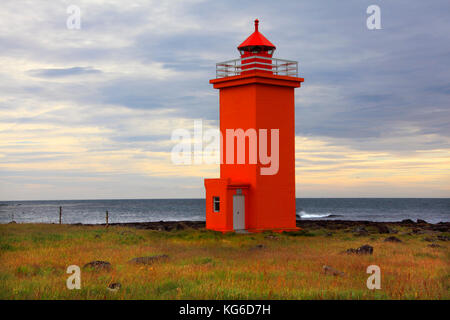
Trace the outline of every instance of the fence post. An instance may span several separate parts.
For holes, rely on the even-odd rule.
[[[59,209],[59,224],[62,224],[62,206],[60,206]]]
[[[106,227],[110,226],[109,225],[109,214],[107,209],[106,211]]]

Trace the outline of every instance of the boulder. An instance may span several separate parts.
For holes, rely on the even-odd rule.
[[[250,248],[252,250],[258,250],[266,248],[266,246],[262,244],[257,244],[257,245]]]
[[[442,248],[442,246],[438,244],[433,243],[431,244],[430,244],[426,247],[435,248]]]
[[[129,259],[129,263],[137,264],[150,265],[156,262],[162,261],[163,260],[167,260],[169,256],[164,254],[162,255],[149,256],[141,257],[134,258],[130,260]]]
[[[355,236],[368,236],[369,234],[369,233],[363,226],[359,226],[355,228],[351,231],[354,232]]]
[[[431,229],[435,231],[446,232],[450,232],[450,228],[448,226],[444,225],[433,225],[432,224]]]
[[[386,225],[382,224],[377,224],[376,226],[378,230],[379,233],[382,234],[386,234],[390,233],[390,230]]]
[[[106,261],[102,261],[96,260],[98,261],[92,261],[84,265],[83,268],[88,268],[93,269],[97,271],[111,271],[112,267],[110,263]]]
[[[177,223],[175,228],[177,229],[175,230],[184,230],[188,228],[189,228],[185,223],[181,222],[179,223]]]
[[[344,276],[344,272],[342,272],[330,266],[324,265],[323,268],[324,273],[327,274],[335,276]]]
[[[108,291],[115,292],[119,291],[120,287],[121,289],[121,284],[117,282],[115,283],[111,283],[107,288]]]
[[[423,239],[425,240],[424,241],[430,242],[434,242],[437,241],[433,238],[427,237]]]
[[[434,231],[445,232],[450,232],[450,229],[448,225],[436,224],[438,225],[431,225],[431,229]]]
[[[366,244],[356,249],[351,248],[351,249],[346,250],[346,253],[351,254],[360,254],[358,255],[367,254],[373,254],[373,247],[369,245]]]
[[[394,242],[398,243],[402,242],[401,240],[394,236],[392,236],[387,238],[383,241],[386,242]]]
[[[439,235],[437,236],[438,240],[443,241],[449,241],[450,239],[450,237],[443,235]]]

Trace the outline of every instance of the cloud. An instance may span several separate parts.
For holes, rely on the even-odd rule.
[[[69,68],[61,68],[43,69],[39,69],[29,70],[28,72],[31,76],[38,77],[48,78],[61,77],[75,76],[101,73],[101,71],[90,67],[73,67]]]
[[[175,196],[203,196],[201,177],[218,175],[218,167],[193,168],[173,167],[169,155],[172,145],[170,138],[173,128],[192,128],[193,119],[202,119],[217,127],[219,116],[219,93],[207,81],[215,76],[215,63],[238,57],[236,46],[246,38],[253,29],[253,20],[259,17],[261,30],[277,47],[275,57],[298,60],[305,83],[296,92],[296,136],[309,147],[297,156],[297,174],[299,195],[333,195],[339,182],[349,190],[338,193],[350,196],[359,190],[382,194],[405,189],[404,196],[415,195],[425,187],[440,195],[448,193],[448,152],[450,145],[448,61],[450,49],[450,23],[446,14],[450,9],[448,1],[440,0],[432,3],[412,3],[405,0],[380,3],[383,30],[371,31],[366,28],[366,7],[373,3],[367,0],[331,1],[244,2],[240,1],[127,1],[76,1],[81,10],[82,29],[68,31],[66,7],[73,2],[63,0],[55,2],[39,2],[3,1],[0,13],[0,65],[0,171],[3,179],[0,194],[6,199],[21,197],[45,197],[49,191],[60,197],[91,197],[102,184],[109,184],[111,189],[98,197],[133,197],[133,193],[146,197],[143,187],[150,190],[148,197]],[[41,193],[38,188],[23,189],[28,181],[34,185],[47,184]],[[66,182],[76,176],[82,177],[69,186]],[[200,186],[187,189],[181,185]]]

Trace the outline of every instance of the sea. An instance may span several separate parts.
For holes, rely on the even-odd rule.
[[[0,201],[0,223],[8,223],[13,220],[18,223],[59,223],[59,207],[62,207],[62,223],[100,224],[105,222],[106,211],[108,211],[109,223],[168,221],[180,221],[184,220],[205,221],[205,199],[126,199],[124,200],[65,200],[43,201]],[[384,222],[400,221],[406,219],[416,220],[421,219],[431,223],[450,222],[450,198],[296,198],[297,219],[342,220],[362,220]]]

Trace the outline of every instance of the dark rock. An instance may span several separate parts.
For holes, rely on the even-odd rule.
[[[129,261],[129,263],[140,264],[149,265],[159,261],[166,260],[168,259],[168,255],[164,255],[158,255],[152,256],[140,257],[134,258]]]
[[[177,229],[175,230],[184,230],[185,229],[185,225],[181,224],[183,223],[178,223],[175,228]]]
[[[364,245],[358,248],[357,249],[357,254],[372,254],[373,252],[373,247],[369,245]]]
[[[428,237],[424,238],[424,241],[431,242],[435,242],[436,240],[432,238]]]
[[[184,228],[201,229],[205,227],[205,221],[160,221],[158,222],[146,222],[124,223],[111,223],[108,225],[113,226],[132,227],[138,229],[152,230],[165,231],[180,230]]]
[[[83,266],[83,268],[88,268],[93,269],[97,271],[111,271],[112,266],[111,265],[109,262],[105,261],[91,261]]]
[[[254,250],[258,250],[266,248],[266,246],[262,244],[257,244],[257,245],[249,249]]]
[[[333,235],[333,233],[329,232],[327,232],[326,235],[328,237],[332,237]]]
[[[438,240],[443,241],[449,241],[450,239],[450,237],[443,235],[438,235],[437,238]]]
[[[115,283],[111,283],[107,288],[108,290],[112,292],[116,292],[121,288],[121,284],[117,282]]]
[[[323,270],[325,274],[329,274],[335,276],[344,276],[344,272],[342,272],[330,266],[323,265]]]
[[[181,222],[179,223],[177,223],[176,228],[176,230],[184,230],[189,228],[190,227],[185,224],[186,223]]]
[[[401,240],[394,236],[392,236],[387,238],[383,241],[386,242],[394,242],[398,243],[402,242]]]
[[[382,234],[386,234],[390,233],[390,230],[386,225],[382,224],[377,224],[376,226],[378,230],[379,233]]]
[[[422,234],[431,233],[427,230],[425,230],[418,228],[413,228],[412,231],[413,234],[417,234],[418,235]]]
[[[368,254],[372,255],[373,253],[373,247],[369,245],[364,245],[356,249],[351,248],[351,249],[346,250],[346,253],[351,254]]]
[[[429,244],[428,247],[433,248],[442,248],[442,246],[438,244],[432,243],[433,244]]]
[[[409,219],[405,219],[401,221],[401,223],[406,224],[415,224],[415,222],[413,220]]]
[[[435,231],[446,232],[450,232],[450,227],[447,225],[443,225],[439,224],[437,225],[431,225],[431,230]]]
[[[417,223],[420,224],[427,224],[427,222],[426,221],[421,219],[417,219]]]
[[[16,221],[13,220],[8,223],[9,224],[16,224]]]
[[[359,226],[355,228],[351,231],[355,233],[355,236],[368,236],[369,234],[369,232],[364,228],[366,227],[360,226]]]

